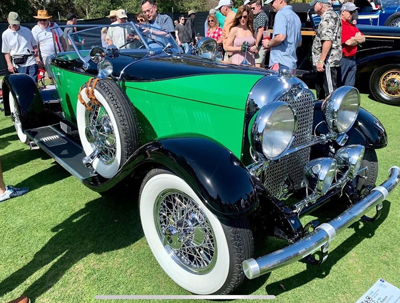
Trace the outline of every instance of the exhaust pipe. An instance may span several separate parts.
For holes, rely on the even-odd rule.
[[[389,169],[389,178],[379,186],[375,187],[367,197],[357,203],[337,217],[328,223],[324,223],[318,226],[312,233],[296,242],[286,247],[256,259],[251,258],[243,261],[242,266],[244,273],[248,279],[253,279],[299,260],[321,249],[325,250],[329,243],[336,235],[349,226],[360,219],[365,213],[374,207],[380,208],[383,201],[387,198],[389,194],[398,184],[400,171],[399,167],[394,166]]]

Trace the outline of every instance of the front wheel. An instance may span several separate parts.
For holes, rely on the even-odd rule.
[[[233,291],[242,281],[244,277],[241,264],[244,260],[250,258],[253,250],[253,242],[252,233],[248,227],[246,219],[240,219],[230,223],[224,224],[213,214],[209,211],[202,201],[185,181],[169,172],[161,169],[154,169],[145,177],[140,190],[140,217],[145,236],[152,252],[160,265],[170,278],[183,288],[195,294],[227,294]]]
[[[385,25],[386,26],[400,27],[400,13],[396,13],[392,15],[386,20]]]
[[[400,105],[400,64],[392,64],[390,65],[385,65],[374,70],[370,78],[370,89],[372,94],[376,100],[387,104],[396,105]]]
[[[19,106],[12,93],[10,91],[9,96],[9,104],[11,116],[11,118],[13,122],[19,139],[22,143],[27,144],[29,143],[29,139],[25,133],[24,132],[21,121],[20,120],[20,110]]]

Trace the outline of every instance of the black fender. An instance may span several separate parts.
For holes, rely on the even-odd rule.
[[[18,105],[20,112],[20,119],[23,129],[41,126],[46,124],[44,117],[44,108],[41,96],[36,84],[32,78],[25,74],[10,74],[5,76],[2,86],[4,106],[4,111],[6,116],[10,115],[9,98],[9,93],[12,93]]]
[[[84,184],[93,190],[101,192],[108,190],[127,177],[136,173],[148,171],[153,168],[158,167],[166,168],[184,180],[190,186],[206,205],[217,217],[228,218],[236,218],[247,215],[258,206],[257,189],[257,181],[238,158],[226,148],[210,138],[195,136],[184,136],[177,138],[166,138],[147,143],[138,149],[121,168],[117,175],[111,179],[101,181],[95,178],[83,180]]]
[[[400,51],[386,51],[388,52],[383,52],[365,57],[357,61],[357,79],[363,79],[362,81],[368,82],[369,77],[375,69],[389,64],[400,64]],[[368,75],[368,79],[364,77]]]
[[[348,138],[346,145],[354,144],[358,144],[375,149],[383,148],[387,146],[387,134],[384,127],[381,123],[376,117],[366,110],[361,107],[356,121],[351,129],[347,132]],[[318,123],[325,120],[323,114],[321,110],[322,101],[315,102],[314,113],[314,130]],[[317,128],[318,134],[325,134],[329,131],[325,123],[321,123]]]

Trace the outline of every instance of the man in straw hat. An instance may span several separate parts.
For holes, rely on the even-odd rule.
[[[49,78],[52,78],[52,74],[50,68],[50,60],[51,56],[56,54],[56,53],[65,51],[67,48],[66,42],[64,39],[62,30],[58,27],[57,23],[49,21],[52,16],[49,16],[47,10],[38,10],[37,16],[33,17],[38,20],[37,24],[32,29],[32,34],[38,44],[38,46],[41,58]]]
[[[196,14],[195,10],[189,10],[188,15],[188,20],[186,21],[185,26],[186,30],[189,35],[190,39],[189,43],[190,43],[193,47],[196,42],[196,32],[194,24],[195,14]]]
[[[117,10],[110,10],[110,12],[108,16],[105,16],[110,19],[110,23],[112,23],[116,21],[117,21]]]
[[[133,37],[131,31],[126,27],[115,26],[113,27],[109,27],[106,38],[107,38],[107,42],[109,45],[113,44],[117,47],[119,48],[124,45],[126,45],[127,41]],[[117,20],[111,25],[118,24],[122,24],[127,23],[128,17],[124,9],[119,9],[116,14]]]
[[[4,54],[8,70],[11,74],[17,72],[27,74],[32,77],[37,84],[38,76],[38,63],[42,69],[43,65],[38,55],[37,44],[30,30],[26,27],[20,26],[20,18],[17,12],[10,12],[7,19],[9,26],[7,30],[2,33],[2,52]]]

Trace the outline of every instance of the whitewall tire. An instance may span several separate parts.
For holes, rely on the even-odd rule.
[[[250,257],[253,249],[253,241],[251,232],[244,223],[240,228],[236,226],[227,226],[220,222],[218,218],[210,212],[201,200],[184,180],[164,170],[154,169],[147,175],[142,184],[140,192],[140,216],[145,236],[152,252],[160,265],[170,278],[183,288],[195,294],[226,294],[232,291],[244,278],[241,268],[241,262],[245,259]]]
[[[112,80],[105,79],[99,80],[94,90],[94,95],[98,103],[93,103],[87,95],[85,87],[80,91],[80,96],[91,109],[90,111],[82,104],[78,100],[77,107],[77,121],[80,140],[86,155],[90,155],[97,150],[98,154],[92,164],[95,171],[104,178],[111,178],[116,175],[119,169],[138,147],[138,134],[136,124],[136,118],[133,106]]]
[[[29,143],[29,139],[23,130],[22,124],[20,120],[20,111],[19,106],[12,93],[10,91],[9,96],[9,104],[11,115],[16,131],[17,135],[19,139],[22,143],[27,144]]]

